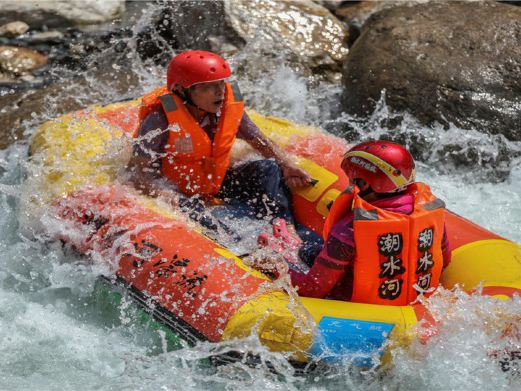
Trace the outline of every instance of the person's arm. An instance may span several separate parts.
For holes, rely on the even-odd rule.
[[[272,158],[276,160],[282,168],[284,177],[289,188],[308,186],[312,180],[311,176],[304,170],[296,166],[290,156],[282,150],[262,133],[245,112],[240,125],[238,136],[242,138],[258,151],[266,158]]]
[[[161,180],[163,177],[160,171],[156,166],[156,164],[151,161],[149,157],[136,155],[131,158],[126,170],[130,173],[129,181],[133,184],[135,188],[142,192],[142,194],[152,197],[162,197],[173,205],[178,205],[178,195],[175,187],[169,181]]]
[[[129,179],[137,189],[141,191],[146,195],[156,197],[159,195],[169,196],[169,193],[163,185],[159,186],[154,182],[162,178],[161,169],[161,157],[164,152],[164,147],[168,138],[168,133],[167,131],[168,123],[164,114],[160,111],[152,111],[142,122],[138,133],[138,137],[135,141],[133,148],[133,154],[127,166],[127,170],[130,175]]]
[[[155,180],[160,178],[160,174],[158,169],[153,167],[155,165],[148,156],[133,155],[128,164],[127,169],[130,174],[130,182],[132,182],[136,188],[146,195],[153,196],[157,196],[159,193],[157,188],[154,183]]]
[[[289,270],[292,285],[296,287],[300,296],[318,298],[324,298],[345,275],[347,269],[354,259],[354,248],[348,244],[340,241],[330,234],[326,243],[317,257],[308,273],[304,274],[293,270]]]

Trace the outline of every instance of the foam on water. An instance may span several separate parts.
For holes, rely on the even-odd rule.
[[[520,324],[521,304],[519,299],[503,302],[459,292],[442,291],[428,302],[428,306],[442,323],[438,334],[425,344],[415,343],[407,350],[394,350],[394,366],[384,371],[375,369],[362,373],[353,369],[348,361],[301,376],[297,375],[283,354],[269,353],[253,336],[244,340],[217,344],[203,343],[171,352],[164,352],[164,335],[139,323],[139,313],[126,301],[119,307],[104,305],[94,293],[97,276],[108,272],[104,259],[81,257],[40,235],[42,224],[56,231],[66,229],[57,221],[41,219],[45,212],[31,209],[26,197],[36,196],[33,189],[20,186],[27,172],[38,174],[27,162],[27,140],[34,132],[38,118],[27,121],[26,139],[0,152],[0,389],[38,389],[47,390],[70,389],[130,389],[153,390],[201,389],[228,390],[241,389],[276,390],[283,389],[344,390],[491,389],[521,389],[521,379],[514,371],[503,373],[491,354],[508,349],[520,349],[513,335],[500,338],[509,324]],[[504,182],[489,180],[480,167],[472,171],[456,168],[450,158],[443,159],[445,152],[426,148],[424,162],[418,166],[419,179],[430,184],[437,195],[445,199],[450,209],[512,240],[521,242],[521,164],[516,162]],[[381,123],[387,114],[384,101],[370,121],[362,124],[351,117],[333,117],[339,92],[338,87],[312,82],[284,66],[275,59],[262,78],[246,77],[241,87],[250,105],[268,114],[280,115],[303,123],[329,126],[333,122],[347,122],[363,137],[378,137],[389,131]],[[412,145],[411,138],[415,131],[434,143],[456,136],[464,148],[489,149],[490,155],[505,141],[460,129],[443,130],[421,127],[411,118],[396,132]],[[71,84],[70,89],[50,100],[48,111],[41,118],[51,118],[60,99],[77,99],[87,104],[97,100],[105,103],[123,98],[108,82],[87,74],[88,86]],[[160,84],[163,70],[131,53],[126,59],[135,68],[140,84],[129,91],[135,96]],[[255,368],[242,362],[216,367],[205,364],[205,358],[228,351],[243,351],[260,355],[260,362]],[[241,231],[248,247],[261,227],[251,225]],[[149,12],[135,25],[135,31],[148,22]],[[235,60],[240,62],[240,56],[256,56],[255,52],[247,48]],[[121,153],[122,145],[113,145],[115,156]],[[268,360],[277,369],[278,375],[269,369]],[[239,222],[233,227],[239,229],[246,224]],[[130,39],[127,44],[132,48],[136,40]]]
[[[501,184],[479,181],[470,183],[460,175],[438,174],[431,168],[421,165],[418,174],[418,179],[429,183],[436,194],[446,201],[447,207],[453,211],[504,237],[519,243],[521,242],[521,164],[517,164],[513,168],[507,180]]]

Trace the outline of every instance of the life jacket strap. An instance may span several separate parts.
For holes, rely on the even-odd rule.
[[[379,219],[377,210],[367,210],[360,208],[354,208],[353,211],[354,216],[354,220],[377,220]]]
[[[167,95],[160,96],[159,99],[166,113],[168,113],[173,112],[177,110],[177,105],[172,95],[170,94],[165,94]]]
[[[239,102],[243,101],[243,97],[237,82],[232,82],[234,83],[231,83],[232,90],[234,97],[234,101]]]

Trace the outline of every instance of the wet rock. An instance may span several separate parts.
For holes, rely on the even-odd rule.
[[[163,43],[146,38],[153,34],[143,32],[143,51],[149,57],[164,56],[164,42],[172,47],[181,49],[192,48],[211,50],[221,49],[232,52],[237,48],[242,49],[248,45],[265,54],[267,59],[284,55],[295,70],[299,68],[305,72],[329,73],[341,72],[341,65],[347,54],[346,42],[347,32],[343,24],[325,8],[309,0],[299,1],[251,0],[227,0],[223,1],[187,1],[166,3],[165,8],[157,13],[153,31],[157,31],[164,39]]]
[[[37,89],[32,88],[28,89],[0,89],[0,116],[2,120],[0,128],[0,149],[5,148],[12,143],[24,137],[24,132],[51,118],[82,108],[95,103],[106,104],[123,99],[131,99],[144,93],[139,88],[142,81],[139,75],[133,72],[132,67],[127,67],[128,59],[115,53],[106,55],[94,62],[89,62],[87,70],[80,75],[74,72],[75,76],[64,78],[52,84],[47,84]]]
[[[30,39],[32,43],[53,42],[59,41],[64,38],[64,34],[63,33],[59,31],[53,30],[54,31],[49,31],[36,33],[31,35]]]
[[[346,1],[338,0],[313,0],[313,2],[318,4],[326,8],[330,11],[333,12],[339,7],[343,4],[347,2]]]
[[[4,84],[15,83],[16,81],[17,80],[10,75],[6,73],[0,72],[0,84]]]
[[[131,34],[129,29],[115,28],[111,30],[102,29],[86,32],[77,28],[70,28],[40,32],[33,31],[15,39],[0,38],[0,45],[13,46],[35,50],[48,56],[48,62],[46,66],[38,68],[30,73],[38,78],[34,81],[20,84],[18,79],[13,84],[5,83],[0,84],[0,92],[11,89],[22,90],[29,88],[37,88],[52,82],[56,79],[75,76],[88,68],[91,58],[100,55],[117,54],[127,52],[127,42]],[[105,51],[109,53],[100,54]]]
[[[332,11],[336,17],[347,24],[349,33],[348,47],[351,47],[360,35],[362,27],[368,18],[373,14],[382,10],[402,5],[410,6],[415,4],[428,2],[432,0],[388,0],[386,1],[345,1],[341,3]]]
[[[225,57],[229,57],[234,55],[239,52],[239,48],[231,43],[227,42],[226,37],[219,35],[212,35],[208,37],[208,39],[211,46],[211,51],[218,53]]]
[[[16,37],[23,34],[29,30],[29,26],[25,23],[20,21],[14,21],[16,22],[11,22],[0,26],[0,36],[12,37]]]
[[[261,40],[270,48],[282,47],[298,55],[310,68],[327,67],[338,70],[337,65],[342,63],[348,52],[346,46],[347,32],[342,24],[325,8],[310,1],[291,1],[281,2],[273,0],[226,0],[224,3],[227,16],[233,29],[244,41]]]
[[[44,55],[32,49],[10,46],[0,45],[0,70],[10,73],[17,76],[25,75],[38,68],[41,67],[47,63],[47,57]]]
[[[339,4],[333,11],[336,16],[341,20],[357,27],[360,29],[366,21],[371,15],[380,11],[398,6],[412,6],[421,3],[426,3],[432,0],[389,0],[385,1],[367,1],[351,2],[346,1]]]
[[[44,26],[49,28],[100,23],[108,21],[113,19],[120,15],[125,9],[125,0],[107,0],[103,1],[93,0],[70,0],[66,2],[57,0],[38,1],[30,0],[23,1],[2,1],[2,11],[0,14],[0,23],[6,23],[15,20],[22,20],[34,29],[40,29]]]
[[[383,90],[388,106],[394,111],[409,111],[424,124],[429,125],[438,122],[449,128],[450,122],[460,128],[473,129],[492,134],[502,134],[511,140],[521,140],[521,44],[521,8],[501,3],[483,3],[447,2],[394,7],[372,15],[363,28],[360,38],[356,41],[344,66],[345,93],[343,97],[344,108],[349,113],[364,116],[372,112]]]
[[[25,74],[21,76],[20,75],[19,79],[25,82],[34,82],[36,79],[37,78],[33,75],[29,74]]]

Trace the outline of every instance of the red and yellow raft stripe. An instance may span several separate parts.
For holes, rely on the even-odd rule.
[[[134,261],[132,253],[122,260],[118,274],[198,329],[211,341],[245,336],[255,329],[262,342],[274,350],[283,351],[306,351],[312,344],[313,322],[319,322],[324,316],[390,323],[394,324],[393,339],[401,344],[412,338],[410,330],[423,318],[430,324],[435,322],[421,305],[400,307],[363,304],[302,298],[298,304],[281,292],[262,292],[263,277],[248,269],[241,260],[198,232],[170,217],[163,222],[172,228],[157,226],[141,230],[132,237],[132,243],[139,245],[151,238],[164,244],[166,253],[136,271],[130,266]],[[136,126],[138,101],[132,101],[86,110],[76,116],[68,115],[42,126],[32,143],[32,152],[48,149],[43,163],[52,168],[47,179],[55,195],[66,195],[90,183],[98,186],[112,181],[116,176],[114,162],[96,158],[108,152],[110,143],[121,138],[122,133],[132,134]],[[296,126],[290,122],[249,112],[250,116],[262,131],[288,152],[298,155],[298,163],[319,181],[316,186],[296,192],[294,202],[297,219],[316,231],[321,232],[328,206],[348,184],[339,167],[342,156],[348,144],[343,140],[310,127]],[[451,212],[447,212],[447,225],[449,237],[453,247],[453,262],[442,275],[443,285],[450,288],[459,283],[467,290],[472,290],[480,283],[484,284],[483,293],[503,297],[520,292],[521,270],[520,247]],[[184,302],[177,297],[186,293],[171,284],[151,279],[161,265],[161,258],[172,260],[174,256],[201,260],[184,269],[186,273],[203,272],[207,275],[218,274],[221,270],[209,270],[203,259],[228,259],[232,268],[225,278],[211,284],[211,288],[196,298]],[[149,201],[143,201],[141,209],[120,217],[111,216],[112,227],[130,226],[153,220],[162,221]],[[92,244],[102,245],[111,231],[108,224]],[[86,206],[93,206],[88,194],[79,192],[69,198],[77,197]],[[236,290],[232,296],[222,295],[224,285]],[[192,313],[202,305],[209,310],[202,313]],[[172,240],[169,229],[173,229],[177,240]],[[168,212],[158,214],[164,219]]]

